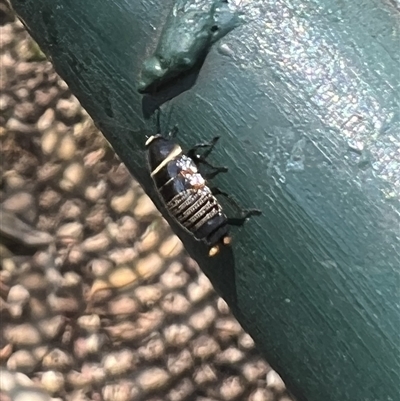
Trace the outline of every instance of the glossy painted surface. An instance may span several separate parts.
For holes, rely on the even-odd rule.
[[[398,397],[400,307],[399,303],[400,229],[400,100],[399,8],[391,1],[365,0],[357,2],[334,0],[260,0],[237,2],[247,21],[213,46],[193,87],[172,100],[166,109],[172,110],[170,121],[180,125],[180,142],[187,146],[221,134],[220,145],[211,158],[218,163],[229,167],[231,172],[217,178],[218,186],[234,194],[243,205],[262,209],[263,214],[235,232],[232,250],[210,259],[205,248],[171,222],[190,252],[229,303],[237,317],[299,400],[316,401],[395,401]],[[51,55],[57,69],[91,115],[97,121],[121,158],[157,203],[157,199],[146,165],[143,128],[152,129],[154,125],[142,119],[142,98],[136,90],[143,62],[156,48],[161,30],[173,2],[110,0],[83,3],[77,0],[12,0],[14,5],[47,53]]]

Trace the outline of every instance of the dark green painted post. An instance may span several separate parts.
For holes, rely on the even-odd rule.
[[[230,173],[217,178],[218,185],[233,194],[246,206],[262,208],[263,215],[250,221],[235,233],[233,248],[214,259],[207,258],[204,248],[173,226],[184,241],[187,248],[229,303],[238,319],[254,338],[261,351],[282,376],[299,401],[394,401],[399,399],[399,364],[400,170],[400,94],[399,10],[395,2],[378,0],[347,1],[335,0],[258,0],[241,4],[246,22],[213,45],[194,86],[172,100],[171,122],[179,124],[182,144],[189,145],[219,133],[223,139],[212,160],[230,167]],[[172,2],[144,1],[12,0],[13,5],[46,53],[50,55],[58,71],[94,119],[102,125],[104,133],[122,159],[151,196],[155,195],[145,165],[144,136],[137,128],[151,125],[142,118],[142,98],[136,90],[143,61],[154,51]]]

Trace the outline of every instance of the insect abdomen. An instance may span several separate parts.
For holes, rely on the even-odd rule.
[[[217,200],[212,194],[208,187],[204,187],[200,189],[191,188],[181,192],[168,202],[167,206],[171,213],[177,220],[181,224],[192,233],[197,238],[201,240],[205,240],[208,244],[212,245],[222,238],[228,231],[227,220],[224,214],[222,213],[221,208]],[[218,235],[212,235],[217,233],[218,230]]]

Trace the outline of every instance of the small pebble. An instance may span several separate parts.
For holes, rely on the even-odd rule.
[[[44,356],[42,363],[44,368],[49,370],[66,371],[72,367],[73,361],[70,355],[64,351],[55,347],[54,349]]]
[[[102,391],[102,395],[105,401],[128,401],[139,400],[138,395],[139,397],[139,391],[135,387],[133,383],[126,380],[122,380],[115,384],[108,384],[104,387]]]
[[[64,202],[59,211],[60,214],[64,219],[69,220],[78,220],[84,210],[84,206],[83,202],[79,199],[70,199]]]
[[[40,108],[38,104],[27,101],[23,101],[16,104],[14,108],[14,117],[21,121],[29,123],[35,123],[38,119],[41,113],[41,112]]]
[[[13,396],[12,400],[15,401],[51,401],[50,396],[43,391],[45,390],[30,388],[28,389],[19,389],[13,392]]]
[[[40,208],[44,210],[48,210],[52,208],[56,207],[61,200],[63,196],[59,193],[53,190],[52,188],[48,187],[40,194],[38,203]]]
[[[43,74],[40,72],[36,74],[36,76],[29,78],[26,82],[26,87],[31,93],[37,90],[42,85],[43,81]],[[39,105],[40,104],[35,103],[38,107]],[[43,111],[43,107],[42,106],[41,111]]]
[[[189,280],[189,276],[183,269],[182,264],[176,261],[172,263],[164,273],[160,276],[160,281],[166,288],[170,289],[174,289],[181,288],[187,285]]]
[[[147,195],[142,195],[138,200],[136,205],[134,209],[134,213],[135,217],[139,220],[143,220],[143,218],[149,218],[149,216],[159,215],[159,213],[156,208],[152,201],[149,199]]]
[[[191,307],[191,305],[185,296],[177,292],[172,293],[168,293],[161,302],[161,306],[164,311],[169,315],[183,315],[187,314]]]
[[[82,250],[80,245],[72,245],[68,253],[68,262],[72,265],[77,265],[81,264],[84,260],[85,256],[84,252]]]
[[[258,389],[251,393],[251,394],[249,397],[248,401],[274,401],[275,399],[275,397],[273,393],[268,389],[258,388]]]
[[[94,233],[98,233],[104,230],[107,225],[107,223],[110,219],[108,213],[108,211],[105,204],[99,203],[95,205],[91,209],[89,213],[86,217],[85,222],[87,229]],[[111,235],[110,237],[108,230],[105,231],[112,241]]]
[[[105,335],[100,333],[93,333],[85,337],[80,337],[75,340],[74,345],[74,354],[77,358],[82,359],[86,358],[89,355],[98,355],[102,349],[103,346],[107,343],[107,339]]]
[[[258,360],[253,360],[249,362],[244,363],[244,364],[241,368],[241,372],[248,382],[252,383],[256,383],[258,379],[259,380],[266,376],[266,374],[268,370],[268,366],[264,360],[260,359]]]
[[[75,370],[70,370],[66,375],[66,383],[71,387],[75,389],[78,389],[86,387],[90,387],[92,379],[89,375],[85,374],[82,373]],[[78,397],[79,391],[77,392],[73,392],[70,398],[74,397]],[[87,401],[87,399],[85,398],[72,398],[75,400],[83,400]]]
[[[50,394],[54,394],[59,393],[64,390],[64,388],[65,382],[64,377],[61,373],[53,371],[47,371],[42,374],[41,379],[40,381],[42,385]]]
[[[249,334],[245,333],[244,333],[240,336],[238,344],[241,348],[245,350],[249,350],[254,349],[255,345],[253,340]]]
[[[58,226],[60,221],[60,217],[55,211],[54,213],[44,214],[39,215],[39,218],[37,224],[37,228],[41,230],[50,232],[55,231]]]
[[[9,358],[13,351],[13,347],[12,344],[7,344],[0,348],[0,362],[2,363]]]
[[[7,210],[11,212],[18,213],[24,212],[24,211],[33,207],[34,203],[34,199],[32,195],[26,192],[18,192],[11,196],[2,203],[2,206]]]
[[[69,92],[69,88],[66,82],[60,78],[57,80],[57,84],[59,88],[62,92]]]
[[[78,318],[77,321],[78,326],[89,333],[94,333],[98,331],[100,329],[101,325],[101,321],[99,316],[95,314],[90,314],[92,315],[83,315]]]
[[[36,360],[41,361],[44,357],[49,351],[49,349],[48,345],[39,345],[31,350],[32,354]]]
[[[69,315],[77,313],[80,309],[82,307],[80,303],[80,299],[72,294],[68,297],[58,297],[52,293],[47,296],[47,302],[50,307],[55,314],[65,314]]]
[[[76,221],[74,222],[67,223],[63,225],[58,229],[56,234],[58,238],[71,238],[77,241],[80,241],[82,237],[84,228],[82,224]]]
[[[119,220],[118,225],[118,233],[114,237],[115,241],[119,244],[124,245],[132,245],[132,244],[138,233],[138,224],[134,218],[130,216],[124,216]]]
[[[67,134],[68,135],[63,136],[58,146],[57,147],[57,153],[58,157],[62,160],[68,160],[72,159],[76,152],[76,146],[72,136]]]
[[[9,9],[4,10],[4,7],[7,7],[7,5],[2,4],[1,8],[2,20],[2,24],[5,24],[1,26],[0,27],[0,48],[5,49],[13,43],[15,39],[15,35],[11,27],[13,26],[9,23],[12,22],[12,14],[7,10]]]
[[[130,341],[138,338],[139,334],[137,330],[137,324],[134,322],[124,321],[126,322],[120,322],[109,327],[106,327],[105,329],[112,341]]]
[[[121,163],[117,166],[113,166],[110,171],[108,175],[108,179],[112,185],[116,187],[117,188],[119,188],[126,185],[131,179],[129,172],[125,166],[125,165]]]
[[[15,73],[18,75],[19,79],[26,79],[31,77],[35,75],[35,69],[36,71],[35,65],[29,62],[21,61],[19,61],[15,66]]]
[[[52,108],[48,108],[37,121],[37,127],[39,131],[44,132],[51,132],[51,126],[54,124],[55,120],[55,113],[53,109]],[[42,139],[41,143],[43,147],[43,137],[42,135]],[[52,145],[49,146],[52,147]],[[49,154],[52,152],[48,153]]]
[[[160,368],[154,367],[148,369],[137,376],[137,381],[140,386],[145,392],[154,391],[163,387],[169,382],[170,378],[169,374],[164,370]]]
[[[38,182],[47,182],[53,180],[55,180],[58,175],[61,171],[61,165],[52,163],[51,162],[47,162],[42,165],[38,168],[37,175]]]
[[[278,373],[273,370],[270,370],[267,374],[266,379],[268,388],[270,388],[277,392],[283,392],[285,389],[285,385]]]
[[[25,184],[25,181],[23,177],[16,172],[12,170],[8,170],[10,171],[4,172],[3,177],[5,184],[10,191],[17,190],[23,188]]]
[[[42,341],[41,336],[36,328],[32,324],[28,323],[22,323],[18,325],[3,325],[2,330],[3,328],[4,338],[10,343],[20,347],[23,346],[33,346],[38,344]]]
[[[66,323],[66,317],[59,315],[57,315],[52,317],[43,319],[37,322],[40,332],[45,336],[47,340],[52,340],[59,336],[65,327]]]
[[[98,384],[103,383],[105,378],[106,378],[106,374],[103,367],[102,367],[100,363],[92,363],[84,362],[81,369],[82,374],[90,378],[91,383],[96,383]]]
[[[136,288],[134,292],[135,295],[139,302],[143,305],[147,307],[150,307],[155,304],[160,300],[163,295],[163,290],[160,284],[156,284],[152,285],[142,285]]]
[[[229,306],[228,305],[224,299],[220,298],[218,298],[217,305],[218,310],[220,313],[224,315],[228,315],[230,312]]]
[[[210,305],[207,305],[202,309],[198,311],[193,313],[189,318],[188,322],[195,330],[199,331],[203,331],[205,330],[213,324],[216,318],[216,312],[214,308]]]
[[[115,352],[109,353],[103,358],[102,363],[103,368],[104,366],[105,372],[109,375],[114,376],[123,374],[133,370],[137,362],[137,358],[131,349],[125,349]]]
[[[68,192],[72,192],[77,186],[81,184],[84,179],[84,171],[82,166],[78,163],[72,163],[64,170],[63,177],[59,184],[60,188]]]
[[[189,378],[185,378],[179,382],[172,390],[170,390],[167,397],[168,401],[183,401],[189,399],[186,397],[189,397],[195,390],[194,386],[192,382]]]
[[[5,127],[8,132],[16,132],[26,134],[31,134],[35,132],[36,130],[34,126],[18,120],[18,119],[12,117],[8,119],[6,124]]]
[[[165,347],[162,339],[159,335],[155,335],[149,340],[145,344],[138,348],[138,355],[143,359],[147,361],[151,361],[156,360],[165,356]]]
[[[85,156],[83,161],[86,168],[95,166],[95,165],[101,161],[101,160],[105,155],[106,154],[105,149],[101,148],[89,153]]]
[[[133,264],[134,260],[138,257],[138,253],[136,249],[132,247],[124,248],[116,248],[114,247],[107,253],[108,259],[113,262],[114,262],[115,265],[128,264],[133,266]]]
[[[1,94],[0,95],[0,112],[4,113],[5,112],[10,109],[12,109],[16,102],[15,101],[10,95],[3,93]],[[1,35],[0,37],[0,42],[1,40]]]
[[[242,333],[242,329],[239,323],[232,317],[227,317],[225,318],[219,318],[215,325],[215,333],[218,339],[224,342],[227,342],[234,338],[236,338]]]
[[[132,189],[128,189],[125,193],[119,196],[115,195],[112,198],[110,204],[111,208],[117,213],[120,214],[131,210],[133,207],[134,202],[135,198],[135,193]]]
[[[108,311],[111,315],[115,316],[120,315],[133,315],[137,313],[139,309],[139,306],[137,301],[129,296],[123,295],[111,300],[108,304]]]
[[[24,305],[27,303],[30,297],[29,291],[21,285],[17,284],[10,288],[7,298],[7,302],[11,304],[15,304],[13,303]]]
[[[187,349],[183,349],[179,354],[169,354],[167,357],[167,367],[172,376],[179,376],[193,367],[194,363],[191,353]]]
[[[49,127],[44,133],[42,136],[41,140],[41,144],[42,150],[45,155],[51,155],[54,151],[57,145],[59,138],[55,127],[49,126]]]
[[[208,278],[204,274],[200,274],[198,278],[197,282],[193,282],[189,284],[187,290],[188,298],[191,303],[197,303],[201,301],[214,292],[212,285]]]
[[[121,288],[125,286],[130,285],[136,282],[137,280],[137,276],[132,270],[129,266],[122,266],[112,271],[108,278],[111,287],[116,288]]]
[[[218,377],[215,370],[211,365],[207,364],[203,364],[195,370],[193,377],[194,381],[200,386],[204,386],[207,383],[215,383],[218,381]]]
[[[85,191],[84,195],[87,200],[94,203],[98,202],[100,199],[106,195],[108,188],[106,183],[103,179],[93,185],[89,185],[85,190]],[[98,206],[102,206],[102,210],[107,210],[106,209],[105,205],[96,205]]]
[[[244,391],[244,387],[240,380],[240,378],[236,376],[232,376],[227,378],[223,380],[222,384],[220,387],[220,393],[223,400],[232,400],[236,399],[241,395],[242,395]]]
[[[39,319],[47,317],[49,312],[48,309],[46,302],[42,300],[35,297],[31,297],[29,301],[29,309],[31,316],[35,319]]]
[[[136,271],[139,277],[143,279],[149,279],[157,275],[161,272],[164,262],[161,257],[156,254],[151,254],[137,261],[136,267]]]
[[[34,93],[35,99],[35,103],[42,107],[47,107],[52,106],[54,101],[58,95],[59,93],[57,88],[53,86],[51,86],[47,88],[38,88]],[[52,110],[54,115],[54,110],[49,108],[48,110]],[[40,129],[39,126],[38,124],[38,128]],[[54,121],[54,116],[53,119]]]
[[[204,360],[209,358],[219,352],[220,352],[220,345],[216,342],[214,338],[207,335],[202,335],[192,341],[191,347],[193,351],[193,355],[199,359]]]
[[[160,327],[162,323],[165,318],[165,314],[158,308],[154,308],[149,311],[141,314],[137,320],[137,335],[141,337],[145,335],[149,335],[153,331]]]
[[[67,124],[71,124],[77,121],[80,116],[81,107],[78,100],[73,96],[69,97],[71,98],[65,99],[59,99],[56,106],[56,111],[58,116],[61,120]]]
[[[148,252],[152,250],[158,245],[160,241],[160,237],[159,233],[155,230],[149,230],[140,240],[140,242],[136,245],[139,251],[139,252],[144,253]]]
[[[216,360],[217,363],[223,365],[233,365],[237,364],[245,358],[245,356],[243,352],[234,347],[229,347],[217,355]]]
[[[160,247],[159,252],[162,258],[166,259],[169,258],[176,258],[183,250],[183,245],[182,243],[177,236],[173,235],[163,241]]]
[[[186,346],[194,334],[193,330],[189,326],[182,324],[173,324],[162,329],[163,330],[164,336],[168,344],[174,347],[179,347]]]
[[[82,242],[82,249],[86,252],[94,253],[97,254],[101,252],[103,252],[108,248],[110,244],[110,240],[106,233],[107,232],[102,232],[86,239]]]
[[[24,373],[29,374],[33,372],[38,362],[33,356],[32,353],[26,350],[16,350],[10,357],[7,362],[7,368],[12,371],[16,371]]]
[[[12,388],[16,386],[17,382],[15,377],[15,373],[7,370],[3,367],[0,367],[0,378],[1,376],[0,385],[0,391],[8,392],[13,389]]]
[[[103,277],[107,275],[113,268],[114,266],[112,262],[108,260],[104,259],[93,259],[90,263],[90,269],[92,273],[95,277]]]

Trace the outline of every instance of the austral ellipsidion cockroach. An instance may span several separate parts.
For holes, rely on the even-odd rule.
[[[167,137],[160,134],[159,112],[157,134],[147,138],[146,145],[150,172],[160,197],[164,202],[169,213],[188,231],[197,239],[203,241],[209,248],[209,256],[215,256],[220,250],[220,245],[230,245],[229,225],[242,225],[249,216],[262,214],[258,209],[242,210],[230,196],[216,188],[208,187],[206,180],[215,177],[218,173],[228,171],[223,167],[214,167],[206,159],[218,141],[218,136],[208,143],[197,145],[185,154],[180,146],[174,139],[178,127],[172,130]],[[228,218],[224,213],[220,204],[215,195],[223,195],[241,211],[241,216],[237,218]],[[213,171],[203,176],[198,169],[199,164],[205,164]],[[197,153],[200,148],[206,149],[202,156]]]

